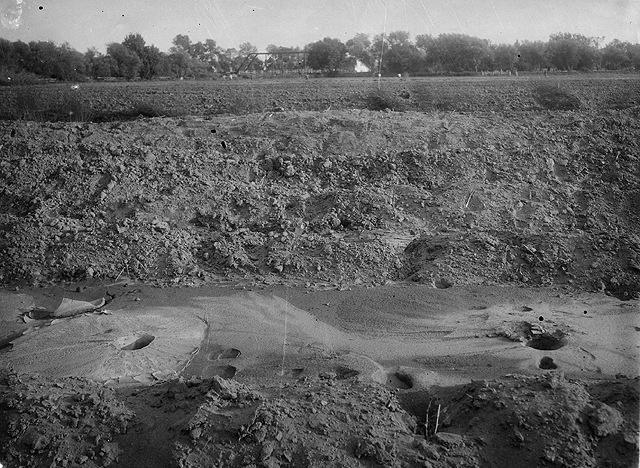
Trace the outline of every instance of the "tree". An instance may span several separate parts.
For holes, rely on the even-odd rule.
[[[0,37],[0,67],[15,67],[13,49],[13,44],[8,40]]]
[[[340,40],[327,37],[322,40],[315,42],[308,47],[307,65],[315,70],[323,70],[331,74],[336,74],[340,68],[345,59],[347,50],[346,46]]]
[[[29,52],[27,60],[25,64],[27,70],[36,74],[46,77],[53,77],[56,60],[56,47],[54,43],[50,41],[31,41],[28,45]]]
[[[358,62],[359,62],[371,70],[373,70],[374,64],[374,60],[371,51],[371,42],[368,34],[358,33],[354,38],[350,39],[346,42],[347,56],[346,61],[348,61],[350,68],[355,68]]]
[[[246,43],[241,44],[239,48],[238,55],[240,59],[239,62],[238,67],[250,54],[259,52],[258,51],[257,47],[248,42],[244,42]],[[262,69],[264,63],[260,59],[256,57],[251,63],[246,70],[253,70],[253,71]]]
[[[288,55],[287,52],[299,52],[301,51],[299,47],[291,47],[277,46],[273,44],[268,44],[266,51],[275,55],[268,56],[264,62],[263,69],[280,70],[294,70],[300,68],[299,54],[294,54]]]
[[[238,61],[239,57],[237,49],[233,48],[229,48],[225,50],[225,51],[218,55],[218,62],[220,70],[224,73],[231,73],[236,71],[239,65]]]
[[[113,76],[123,77],[127,79],[132,79],[138,75],[142,65],[142,62],[139,56],[134,52],[120,43],[112,43],[107,46],[107,54],[115,61],[116,69],[112,71]]]
[[[559,33],[551,35],[546,48],[546,54],[549,61],[556,67],[560,69],[570,70],[581,69],[586,70],[591,69],[595,66],[596,53],[598,42],[598,38],[592,38],[577,34],[565,33]]]
[[[189,54],[183,51],[176,51],[168,56],[168,60],[171,72],[175,76],[180,77],[184,77],[193,75],[194,71],[192,67],[193,60]]]
[[[601,60],[601,64],[604,69],[617,70],[624,68],[630,67],[632,62],[631,58],[628,52],[631,48],[631,44],[627,42],[622,42],[616,39],[606,46],[602,51]]]
[[[387,45],[382,57],[383,72],[388,73],[399,74],[405,72],[414,72],[419,70],[422,66],[423,60],[425,55],[411,42],[409,32],[403,31],[394,31],[389,34],[386,39]]]
[[[518,58],[517,65],[518,69],[525,71],[530,71],[539,70],[544,67],[548,67],[548,63],[545,54],[546,45],[541,41],[525,41],[521,42],[516,42],[515,46],[518,52]]]
[[[83,79],[86,75],[84,56],[79,52],[72,48],[67,42],[57,47],[57,58],[52,77],[63,81],[78,80]]]
[[[31,56],[31,52],[30,48],[28,44],[21,41],[16,41],[12,43],[13,48],[14,60],[20,68],[26,69]]]
[[[172,42],[174,46],[170,50],[171,53],[180,52],[188,53],[191,57],[193,52],[193,47],[190,39],[188,35],[184,35],[178,34],[180,35],[175,36]]]
[[[125,38],[121,44],[134,52],[142,59],[144,55],[146,43],[141,34],[137,33],[129,33]]]
[[[518,58],[518,49],[513,45],[504,44],[500,44],[493,47],[493,68],[497,68],[503,70],[511,70],[517,62]]]
[[[94,78],[107,77],[112,76],[110,71],[114,68],[117,68],[117,63],[112,63],[112,58],[102,54],[95,48],[89,48],[84,55],[85,64],[88,75]]]
[[[140,76],[145,79],[150,79],[160,74],[161,67],[166,56],[154,45],[149,46],[145,45],[143,50],[142,61],[140,72]]]
[[[442,65],[440,61],[440,53],[439,48],[440,46],[437,40],[430,35],[418,35],[415,42],[416,48],[423,54],[423,69],[429,69],[432,71],[438,71],[442,69]]]
[[[489,69],[492,56],[488,41],[476,37],[460,34],[440,34],[436,40],[436,52],[439,62],[445,70],[452,72],[473,71],[477,71],[480,69]]]

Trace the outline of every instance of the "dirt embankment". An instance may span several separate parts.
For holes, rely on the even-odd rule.
[[[116,400],[113,391],[81,379],[50,380],[3,372],[0,378],[3,453],[10,466],[110,466],[141,467],[162,466],[279,467],[374,466],[443,468],[453,466],[486,467],[528,467],[538,465],[577,468],[602,466],[631,467],[637,460],[638,444],[637,421],[633,416],[638,413],[638,389],[627,380],[588,384],[553,374],[537,377],[512,376],[501,380],[485,380],[432,393],[406,391],[400,394],[370,383],[363,383],[348,369],[300,379],[270,395],[221,378],[171,381],[143,389],[120,391]],[[137,410],[135,415],[122,404]]]
[[[155,119],[103,124],[3,122],[1,144],[4,155],[0,164],[0,254],[3,258],[0,280],[41,282],[124,275],[149,281],[164,280],[187,284],[202,280],[243,277],[259,281],[288,280],[344,286],[407,279],[443,287],[459,284],[566,284],[589,290],[605,290],[626,299],[640,291],[640,178],[637,143],[640,139],[637,108],[618,111],[490,114],[420,113],[384,113],[361,110],[350,111],[265,113],[238,117]]]

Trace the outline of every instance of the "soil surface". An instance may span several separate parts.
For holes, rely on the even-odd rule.
[[[134,100],[163,109],[191,108],[190,116],[83,122],[0,121],[0,307],[0,462],[3,466],[242,467],[532,467],[638,467],[640,284],[640,79],[608,76],[541,80],[496,79],[383,81],[382,92],[369,80],[344,80],[80,85],[87,99],[120,116]]]

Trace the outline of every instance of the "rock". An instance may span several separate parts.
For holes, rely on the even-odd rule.
[[[460,446],[464,445],[464,441],[463,437],[457,434],[445,432],[438,432],[435,436],[436,441],[442,445],[447,447]]]
[[[437,461],[442,457],[438,451],[437,447],[429,443],[425,440],[421,439],[415,439],[414,446],[422,452],[429,458]]]
[[[381,441],[372,437],[367,437],[358,441],[354,453],[355,457],[359,459],[362,458],[370,458],[374,460],[379,464],[385,466],[393,466],[397,449],[395,446],[385,447]]]
[[[274,451],[276,447],[274,442],[270,441],[266,442],[262,445],[260,457],[260,461],[263,462],[270,458]]]
[[[601,437],[617,433],[624,420],[619,411],[603,403],[602,403],[600,407],[592,411],[589,417],[589,424],[596,436]]]
[[[334,380],[337,378],[337,374],[334,372],[323,372],[319,373],[319,378],[325,380]]]
[[[234,400],[238,398],[238,391],[240,388],[240,384],[232,380],[226,380],[218,376],[214,376],[212,388],[222,399],[227,400]]]
[[[42,435],[38,436],[33,442],[32,447],[34,451],[38,451],[42,450],[47,446],[48,446],[50,441],[49,440],[46,436]]]
[[[202,429],[199,427],[195,427],[197,428],[193,428],[190,432],[190,437],[194,440],[195,440],[199,439],[202,433]]]

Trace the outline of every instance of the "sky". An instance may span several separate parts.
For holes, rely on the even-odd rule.
[[[212,39],[223,48],[237,47],[247,41],[262,51],[269,45],[302,47],[325,37],[339,38],[344,43],[357,33],[376,34],[398,30],[409,31],[412,39],[421,34],[461,33],[490,40],[494,44],[513,43],[517,40],[548,40],[550,34],[564,32],[604,38],[605,45],[615,38],[634,43],[640,42],[640,0],[0,0],[0,37],[13,41],[51,40],[59,44],[66,42],[82,53],[92,46],[104,52],[108,43],[121,42],[128,33],[140,33],[148,44],[155,44],[161,51],[168,51],[176,34],[186,34],[194,42]]]

